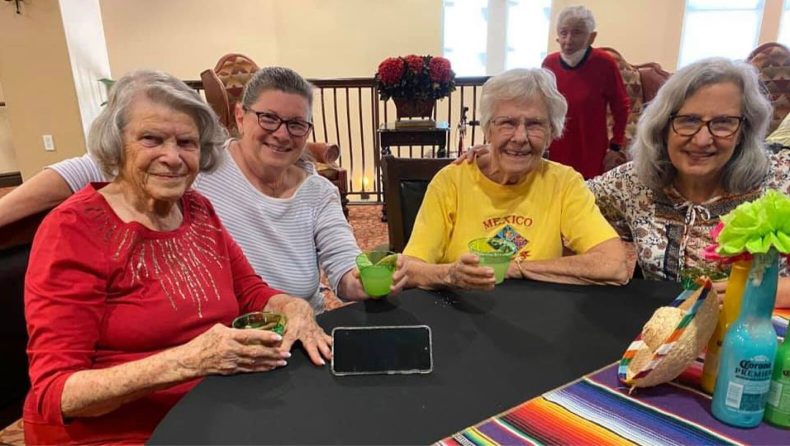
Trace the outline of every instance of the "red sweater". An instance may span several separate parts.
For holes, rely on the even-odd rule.
[[[570,67],[562,61],[559,52],[550,54],[543,62],[543,67],[552,71],[556,76],[558,89],[568,102],[568,109],[563,136],[552,143],[549,150],[549,159],[571,166],[588,179],[603,173],[603,159],[609,145],[607,126],[607,104],[611,109],[614,121],[612,142],[622,147],[629,110],[629,101],[620,72],[614,59],[602,50],[591,48],[577,67]]]
[[[223,227],[207,199],[191,190],[181,198],[184,220],[177,230],[162,232],[152,231],[137,223],[123,223],[99,193],[100,185],[89,185],[52,211],[44,220],[34,239],[25,284],[25,311],[29,336],[28,352],[31,389],[26,398],[23,417],[26,444],[51,444],[113,442],[144,443],[167,412],[199,380],[193,380],[151,393],[102,416],[64,420],[61,411],[61,398],[65,382],[70,375],[81,370],[105,368],[140,359],[160,351],[186,343],[217,323],[228,325],[239,313],[263,309],[270,297],[280,292],[269,287],[253,271],[240,249]]]

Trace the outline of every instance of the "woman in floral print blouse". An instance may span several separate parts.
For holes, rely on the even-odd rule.
[[[715,267],[703,258],[702,249],[711,243],[710,232],[722,216],[744,202],[759,198],[768,188],[790,193],[790,150],[770,156],[763,144],[772,109],[770,103],[760,90],[756,71],[749,64],[713,57],[687,66],[671,77],[644,111],[639,121],[636,138],[632,148],[634,160],[587,182],[604,215],[625,240],[632,241],[638,262],[646,279],[678,280],[682,269],[690,267]],[[784,262],[776,306],[790,306],[790,270]]]

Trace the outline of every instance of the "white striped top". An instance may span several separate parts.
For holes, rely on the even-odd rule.
[[[305,298],[318,313],[324,310],[324,301],[319,291],[319,267],[323,268],[335,292],[342,276],[355,267],[355,258],[360,251],[349,225],[342,212],[338,190],[331,182],[317,174],[312,164],[304,162],[299,165],[310,173],[291,198],[286,199],[272,198],[261,193],[248,182],[227,150],[222,149],[221,162],[216,171],[199,175],[192,187],[209,198],[222,222],[240,246],[254,269],[273,287],[295,296]],[[107,180],[93,159],[87,154],[81,157],[65,160],[48,167],[62,176],[74,192],[91,183]]]

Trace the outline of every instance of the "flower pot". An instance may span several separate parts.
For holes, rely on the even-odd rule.
[[[409,118],[431,118],[433,114],[433,110],[436,102],[434,99],[417,99],[400,97],[398,98],[393,98],[396,108],[398,120]]]

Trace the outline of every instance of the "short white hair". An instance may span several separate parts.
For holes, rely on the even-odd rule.
[[[596,28],[596,23],[592,12],[584,6],[579,5],[577,6],[570,6],[565,8],[559,13],[557,21],[557,29],[569,20],[581,21],[585,24],[588,33],[594,32]]]
[[[514,100],[527,101],[537,98],[543,100],[546,106],[550,123],[552,139],[557,139],[562,135],[567,108],[567,101],[557,89],[555,76],[551,71],[541,68],[516,68],[492,77],[483,85],[481,93],[480,108],[481,122],[484,132],[487,132],[493,112],[500,103]]]

